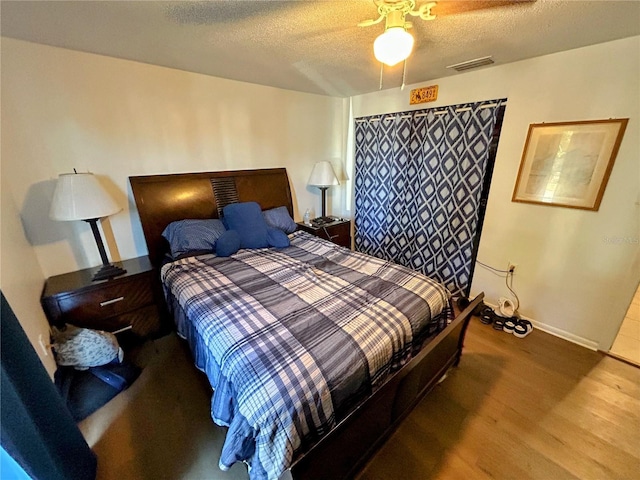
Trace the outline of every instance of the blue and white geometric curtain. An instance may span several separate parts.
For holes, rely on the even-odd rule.
[[[380,115],[356,119],[355,128],[355,250],[402,264],[444,283],[453,294],[463,294],[469,284],[473,244],[478,222],[478,211],[497,111],[504,99],[408,112]]]

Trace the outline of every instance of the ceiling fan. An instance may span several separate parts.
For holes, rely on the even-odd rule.
[[[441,0],[437,2],[428,2],[416,7],[416,0],[373,0],[379,14],[378,18],[363,21],[357,24],[361,27],[367,27],[378,24],[385,20],[385,31],[374,41],[374,54],[377,60],[381,62],[381,75],[380,88],[382,88],[382,73],[383,65],[393,66],[404,60],[406,69],[406,60],[411,53],[414,43],[413,37],[407,30],[413,27],[411,22],[406,20],[407,15],[417,17],[423,20],[433,20],[438,16],[450,15],[495,7],[524,3],[530,3],[536,0]],[[404,86],[404,72],[403,74],[403,88]]]
[[[357,24],[361,27],[368,27],[386,20],[384,33],[377,37],[374,43],[374,56],[382,63],[392,66],[408,58],[412,50],[414,41],[413,36],[406,31],[412,27],[412,23],[405,20],[406,15],[418,16],[423,20],[432,20],[436,18],[431,12],[432,8],[436,6],[436,2],[425,3],[416,10],[415,0],[373,0],[377,6],[379,15],[377,19],[366,20]]]

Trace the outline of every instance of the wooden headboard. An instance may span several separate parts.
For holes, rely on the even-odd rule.
[[[222,207],[230,203],[237,202],[256,201],[263,210],[285,205],[293,219],[293,209],[291,192],[285,168],[231,171],[137,176],[133,176],[129,178],[152,264],[159,265],[169,245],[161,235],[167,224],[177,220],[219,218]]]

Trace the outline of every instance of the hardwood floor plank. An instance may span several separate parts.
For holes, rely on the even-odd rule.
[[[495,330],[474,319],[469,327],[465,348],[460,365],[419,404],[359,475],[359,480],[505,480],[509,479],[554,480],[564,479],[607,480],[637,480],[640,476],[640,369],[536,330],[523,340]],[[226,431],[214,425],[210,418],[210,390],[205,377],[196,370],[185,344],[171,335],[155,342],[149,348],[150,362],[134,385],[82,423],[81,427],[98,457],[98,479],[248,479],[245,464],[236,464],[226,473],[216,467]]]
[[[500,411],[506,416],[531,423],[535,435],[543,437],[553,443],[549,436],[561,443],[558,448],[571,448],[584,457],[584,452],[590,453],[595,463],[606,464],[609,457],[615,459],[614,464],[623,466],[614,471],[620,473],[619,477],[613,476],[609,478],[630,478],[631,472],[640,470],[638,459],[615,446],[618,441],[614,443],[602,439],[599,431],[595,429],[596,434],[576,424],[572,418],[555,411],[553,402],[541,402],[540,397],[534,389],[505,380],[494,385],[483,408],[491,408],[495,415]],[[471,411],[473,407],[468,405],[468,399],[478,394],[477,384],[481,382],[480,377],[473,369],[466,370],[460,367],[452,376],[461,377],[459,382],[452,382],[441,387],[448,392],[450,396],[457,401],[462,401]],[[605,404],[601,406],[609,413],[616,422],[624,421],[627,416]],[[631,428],[631,441],[638,438],[637,431]],[[478,410],[478,414],[482,414],[484,410]],[[575,408],[581,408],[577,402]]]
[[[628,453],[619,447],[619,442],[613,443],[604,440],[599,436],[564,419],[555,415],[550,415],[540,423],[540,427],[559,440],[566,448],[559,448],[560,453],[570,448],[580,453],[583,457],[592,459],[596,463],[606,466],[606,468],[614,473],[611,478],[625,479],[637,478],[640,470],[640,460],[636,455]]]
[[[608,386],[618,391],[627,395],[633,399],[640,398],[640,368],[628,368],[629,365],[611,357],[605,356],[599,364],[600,368],[591,371],[588,375],[589,378]]]
[[[559,479],[638,479],[640,469],[640,369],[536,330],[525,339],[519,339],[472,320],[460,366],[450,372],[449,377],[420,403],[362,472],[360,479],[398,478]],[[424,476],[416,477],[416,472],[422,472]]]
[[[638,401],[624,393],[588,379],[583,369],[586,364],[581,362],[575,364],[575,372],[582,372],[582,377],[552,370],[545,366],[541,366],[532,361],[512,361],[502,373],[509,383],[517,386],[519,391],[526,391],[531,382],[537,382],[537,391],[531,391],[529,395],[534,395],[545,411],[551,409],[558,414],[562,415],[588,430],[595,431],[608,441],[618,438],[633,438],[640,428]],[[591,351],[598,362],[605,358]],[[633,449],[637,447],[624,443],[621,448]],[[485,363],[486,357],[476,359],[480,364]],[[598,368],[598,363],[590,364],[591,370]],[[504,393],[499,391],[498,398],[503,397]],[[620,415],[621,411],[627,415]]]
[[[477,480],[486,480],[491,478],[487,473],[470,464],[468,460],[462,457],[456,451],[448,451],[444,456],[440,465],[437,474],[438,478],[443,479],[454,479]]]
[[[487,403],[487,408],[483,408],[481,414],[495,418],[497,423],[512,433],[529,448],[539,453],[569,473],[579,478],[587,478],[592,477],[602,479],[613,478],[619,478],[617,473],[605,465],[585,454],[583,449],[576,449],[574,440],[576,436],[581,437],[588,435],[588,432],[580,429],[573,428],[572,424],[567,424],[568,430],[559,431],[547,428],[541,418],[533,415],[529,415],[508,405],[502,407],[496,402]],[[613,447],[608,450],[615,450]]]

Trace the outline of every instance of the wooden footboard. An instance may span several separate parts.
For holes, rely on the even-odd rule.
[[[450,367],[458,364],[462,350],[465,334],[472,312],[485,296],[481,293],[441,332],[414,358],[404,367],[389,378],[385,384],[348,416],[334,429],[305,454],[298,458],[290,468],[294,480],[329,479],[335,480],[353,478],[417,404],[437,383]]]

